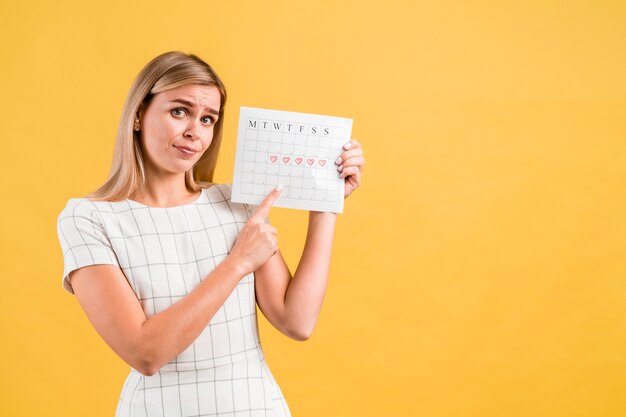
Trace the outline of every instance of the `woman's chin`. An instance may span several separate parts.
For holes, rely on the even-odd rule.
[[[189,170],[193,168],[193,164],[173,164],[169,166],[164,166],[158,171],[162,174],[168,176],[172,176],[183,175]]]

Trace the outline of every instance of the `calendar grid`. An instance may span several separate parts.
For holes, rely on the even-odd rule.
[[[344,180],[340,178],[334,162],[341,153],[343,145],[349,140],[352,121],[348,119],[326,116],[242,107],[240,114],[235,173],[233,184],[233,201],[258,204],[269,192],[279,184],[283,186],[283,190],[275,205],[285,207],[313,210],[343,212],[343,202]]]

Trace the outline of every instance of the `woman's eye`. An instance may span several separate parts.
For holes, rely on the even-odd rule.
[[[175,108],[177,109],[173,109],[171,113],[175,116],[182,116],[186,113],[185,109],[181,108]]]
[[[208,117],[204,117],[201,119],[202,123],[207,124],[209,125],[214,123],[213,119],[212,118],[207,116]]]

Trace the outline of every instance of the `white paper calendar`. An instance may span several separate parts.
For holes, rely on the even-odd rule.
[[[279,183],[284,187],[280,196],[274,205],[279,207],[343,213],[344,189],[344,179],[340,178],[335,161],[343,151],[343,146],[351,139],[352,119],[328,116],[246,107],[241,107],[239,121],[232,194],[232,202],[259,204]]]

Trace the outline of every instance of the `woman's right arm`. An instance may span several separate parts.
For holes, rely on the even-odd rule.
[[[241,231],[229,255],[195,288],[180,300],[165,310],[147,319],[140,303],[119,267],[112,265],[94,265],[81,268],[71,273],[70,277],[73,290],[81,306],[95,329],[112,349],[133,368],[145,375],[152,375],[188,347],[199,336],[242,278],[258,268],[277,251],[276,229],[264,222],[272,205],[281,191],[276,189],[262,202]]]

